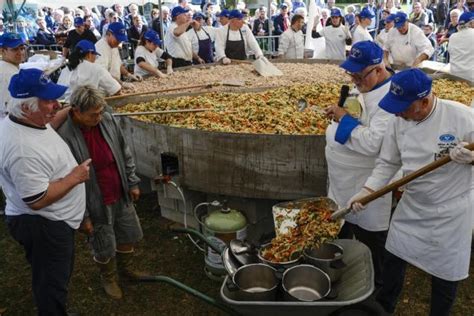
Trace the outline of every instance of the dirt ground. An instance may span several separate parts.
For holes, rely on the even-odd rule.
[[[76,257],[74,273],[70,284],[69,301],[70,309],[85,315],[102,316],[145,315],[222,315],[220,311],[194,297],[163,283],[122,284],[124,298],[119,301],[108,299],[100,286],[98,272],[91,259],[91,255],[83,235],[77,234],[76,243]],[[137,207],[144,231],[145,237],[138,247],[136,253],[136,264],[138,268],[156,274],[169,276],[213,298],[218,298],[220,284],[207,278],[203,271],[203,255],[183,236],[169,232],[168,228],[171,222],[159,216],[154,195],[149,195],[142,198]],[[4,223],[0,223],[0,315],[34,315],[34,305],[31,292],[31,275],[22,250],[9,236]],[[426,274],[412,267],[408,271],[405,287],[395,315],[406,316],[428,315],[429,305],[430,279]],[[461,283],[452,315],[461,316],[474,316],[474,284],[472,276]],[[474,265],[471,259],[471,276],[474,271]],[[6,307],[6,312],[2,312]]]

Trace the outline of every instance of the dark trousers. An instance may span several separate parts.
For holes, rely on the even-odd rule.
[[[383,286],[376,298],[378,302],[382,305],[386,312],[393,313],[395,309],[398,298],[403,286],[407,263],[403,260],[387,251],[385,256],[383,278]],[[430,316],[448,316],[456,296],[458,281],[448,281],[432,276],[431,303]]]
[[[354,237],[361,242],[368,246],[371,251],[375,275],[375,286],[381,286],[383,282],[382,277],[384,258],[386,252],[385,248],[385,244],[387,236],[387,231],[380,231],[376,232],[368,231],[358,226],[348,222],[345,222],[339,234],[338,238],[351,239]]]
[[[192,66],[192,61],[187,61],[183,59],[179,58],[172,58],[172,67],[175,68],[183,67],[188,66]]]
[[[35,302],[40,316],[46,315],[51,316],[62,315],[66,315],[67,289],[71,274],[73,269],[74,255],[74,230],[63,221],[51,221],[43,217],[34,215],[20,215],[18,216],[7,216],[7,222],[10,233],[15,240],[23,246],[27,260],[30,264],[32,269],[32,286]]]

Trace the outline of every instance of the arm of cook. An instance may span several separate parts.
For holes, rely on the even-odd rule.
[[[290,43],[290,36],[289,32],[284,31],[280,36],[279,41],[278,54],[279,56],[283,56],[287,53]]]
[[[244,36],[244,39],[246,44],[247,52],[252,51],[255,55],[256,59],[264,55],[255,37],[250,29],[246,23],[242,28],[242,32]]]
[[[414,45],[416,49],[416,59],[414,63],[414,66],[419,64],[420,63],[425,60],[427,60],[433,55],[434,51],[434,49],[427,37],[424,34],[422,30],[417,27],[416,27],[411,31],[413,31],[412,36],[413,34],[412,41],[412,45]]]
[[[386,132],[383,138],[382,144],[379,156],[376,160],[376,164],[374,169],[364,185],[364,187],[376,190],[388,184],[393,177],[402,166],[401,155],[396,137],[396,118],[392,117],[388,123]]]
[[[226,57],[225,53],[226,39],[228,27],[228,25],[227,25],[216,30],[215,42],[216,60],[218,61]]]

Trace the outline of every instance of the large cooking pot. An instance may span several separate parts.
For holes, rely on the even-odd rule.
[[[238,269],[233,276],[233,283],[237,286],[238,290],[236,294],[238,300],[247,301],[275,301],[279,281],[276,275],[276,270],[272,267],[265,264],[257,263],[243,266]]]
[[[322,270],[311,265],[303,264],[288,269],[283,273],[282,286],[284,290],[284,296],[285,300],[294,301],[301,301],[308,302],[317,301],[327,296],[331,290],[331,284],[329,276]]]
[[[329,275],[331,282],[335,283],[339,280],[342,274],[343,268],[347,266],[343,261],[343,255],[344,251],[342,247],[334,243],[330,242],[327,242],[322,244],[319,248],[305,249],[303,253],[304,258],[306,262],[319,268]]]

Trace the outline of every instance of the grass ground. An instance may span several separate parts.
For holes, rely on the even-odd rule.
[[[77,234],[76,257],[74,273],[70,285],[69,301],[71,309],[86,315],[100,316],[105,315],[115,316],[136,315],[220,315],[219,310],[166,284],[123,284],[124,297],[120,302],[106,298],[100,286],[98,272],[92,261],[84,236]],[[203,255],[185,238],[167,231],[171,222],[159,217],[154,194],[142,198],[138,205],[138,209],[145,235],[144,239],[137,248],[136,257],[137,268],[158,274],[172,277],[214,298],[219,297],[219,284],[206,278],[203,271]],[[34,306],[31,294],[30,270],[24,258],[22,249],[8,236],[5,223],[0,223],[0,315],[2,307],[8,309],[2,315],[34,315]],[[428,315],[429,305],[430,279],[426,274],[416,268],[409,268],[404,289],[395,315],[404,316]],[[471,277],[461,283],[452,315],[459,316],[474,316],[474,281]],[[471,275],[474,271],[474,265],[471,260]]]

